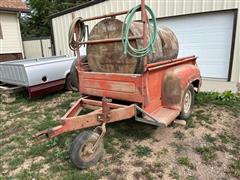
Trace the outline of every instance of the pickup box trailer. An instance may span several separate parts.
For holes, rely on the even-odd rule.
[[[6,83],[19,86],[26,87],[27,91],[28,91],[29,97],[38,96],[50,93],[64,88],[68,82],[67,82],[70,71],[71,66],[76,57],[58,56],[52,56],[54,57],[49,57],[29,59],[11,61],[0,63],[0,81]]]
[[[100,159],[103,154],[103,138],[106,132],[106,124],[133,118],[137,121],[161,127],[166,127],[170,124],[178,117],[185,119],[189,118],[193,109],[194,97],[194,93],[198,91],[201,85],[201,81],[200,72],[196,63],[196,56],[192,56],[166,60],[148,64],[146,55],[144,58],[144,72],[140,74],[108,73],[102,72],[92,72],[87,68],[87,64],[81,62],[78,45],[78,40],[75,47],[79,61],[76,67],[78,72],[79,90],[82,96],[59,121],[59,125],[55,127],[47,129],[32,136],[40,139],[39,143],[57,136],[63,133],[91,127],[97,126],[92,132],[88,131],[83,131],[76,137],[71,146],[70,151],[70,158],[73,164],[77,167],[83,169],[95,164]],[[147,21],[147,16],[145,8],[144,0],[141,0],[140,10],[142,14],[143,27],[144,33],[147,29],[146,23]],[[117,13],[85,19],[81,19],[81,23],[87,21],[120,15],[129,13],[129,11],[126,11]],[[120,41],[116,38],[111,39],[95,40],[91,41],[81,42],[81,44],[106,43]],[[77,38],[80,30],[80,25],[73,24]],[[84,108],[94,110],[87,114],[79,115]],[[147,45],[146,33],[142,34],[142,39]],[[140,37],[130,37],[131,39]]]

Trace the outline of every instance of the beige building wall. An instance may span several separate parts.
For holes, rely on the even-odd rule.
[[[27,40],[23,41],[23,46],[25,57],[26,58],[33,58],[48,57],[52,56],[51,43],[50,37],[49,39],[41,39]]]
[[[37,58],[42,57],[42,53],[40,41],[38,40],[30,40],[26,41],[23,41],[24,52],[25,54],[25,58]]]
[[[236,31],[235,47],[232,70],[231,82],[211,81],[206,81],[202,84],[208,84],[206,87],[203,85],[203,90],[216,90],[220,91],[226,89],[234,91],[238,90],[236,85],[240,80],[240,55],[239,51],[240,47],[239,41],[240,35],[240,0],[146,0],[146,4],[152,8],[156,15],[156,17],[165,17],[197,13],[230,9],[238,9],[238,15]],[[55,45],[57,55],[73,55],[73,52],[69,49],[68,44],[68,30],[73,16],[80,16],[84,18],[89,17],[102,15],[107,14],[111,12],[123,11],[131,8],[140,3],[140,0],[107,0],[103,2],[89,7],[87,7],[79,10],[73,13],[69,13],[52,19],[53,28]],[[90,31],[93,26],[99,20],[95,20],[88,23]],[[125,16],[120,16],[117,18],[123,19]],[[140,19],[140,16],[135,17]]]
[[[22,42],[21,34],[20,30],[20,26],[19,22],[18,15],[17,13],[6,13],[0,12],[0,22],[2,30],[3,38],[4,39],[0,39],[0,54],[15,53],[23,53]]]
[[[44,57],[48,57],[52,56],[52,52],[51,41],[50,39],[42,39],[42,43],[43,55]]]

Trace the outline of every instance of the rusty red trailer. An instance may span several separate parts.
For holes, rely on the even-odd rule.
[[[70,149],[70,160],[79,168],[86,168],[94,164],[99,160],[103,153],[103,145],[102,141],[103,137],[106,132],[106,124],[118,121],[129,119],[133,117],[138,121],[162,127],[166,127],[179,116],[184,119],[189,118],[193,108],[194,92],[199,90],[201,83],[201,79],[200,72],[196,63],[196,56],[192,56],[181,58],[173,59],[147,64],[147,58],[145,55],[144,64],[144,74],[126,74],[116,73],[90,72],[86,65],[82,64],[80,60],[77,67],[79,82],[79,90],[82,96],[60,120],[60,125],[43,131],[32,136],[35,137],[44,137],[43,141],[57,136],[63,133],[86,128],[97,126],[93,132],[82,132],[74,141]],[[141,9],[144,29],[146,30],[146,20],[147,16],[145,12],[144,0],[141,0]],[[113,16],[129,12],[124,10],[124,12],[85,19],[90,20]],[[78,114],[85,108],[94,110],[88,114],[80,115]],[[114,40],[100,40],[92,43],[107,43]],[[146,32],[142,37],[146,44]],[[80,57],[79,50],[77,52],[79,59]],[[76,27],[76,34],[79,32]]]

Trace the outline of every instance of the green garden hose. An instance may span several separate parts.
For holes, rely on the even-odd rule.
[[[122,31],[122,41],[124,50],[124,54],[128,54],[134,57],[141,57],[145,56],[149,54],[153,51],[155,42],[156,42],[157,32],[157,24],[155,15],[149,6],[145,5],[146,10],[150,15],[152,19],[153,23],[153,33],[150,37],[147,46],[142,48],[134,48],[130,43],[128,39],[129,29],[130,31],[131,23],[133,22],[133,18],[135,14],[141,7],[141,5],[137,5],[137,6],[131,9],[126,16],[123,24]],[[148,32],[150,32],[150,24],[148,20]]]

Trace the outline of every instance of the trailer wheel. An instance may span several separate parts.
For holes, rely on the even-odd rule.
[[[195,94],[194,89],[192,84],[190,85],[189,86],[184,93],[184,95],[182,101],[182,110],[179,116],[180,119],[184,119],[185,120],[189,118],[190,117],[193,110],[194,100],[194,98]]]
[[[84,169],[89,167],[97,163],[102,156],[104,151],[103,143],[104,142],[100,141],[99,145],[93,153],[92,149],[100,134],[92,132],[88,131],[83,131],[85,132],[80,133],[74,140],[71,146],[70,151],[70,158],[72,162],[77,168]]]
[[[72,91],[71,79],[69,74],[68,74],[65,81],[65,89],[68,91]]]

